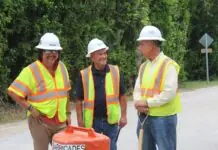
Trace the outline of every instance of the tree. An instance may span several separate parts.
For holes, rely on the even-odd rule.
[[[180,80],[184,81],[185,79],[186,81],[186,73],[184,69],[185,67],[185,55],[187,50],[186,45],[187,47],[188,35],[188,29],[190,21],[189,2],[188,0],[187,1],[179,0],[163,0],[161,1],[151,0],[149,4],[150,8],[149,17],[152,24],[160,28],[161,29],[166,40],[163,44],[162,48],[164,52],[172,58],[177,61],[181,68],[180,73]]]

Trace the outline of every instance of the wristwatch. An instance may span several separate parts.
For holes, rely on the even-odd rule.
[[[29,111],[31,111],[33,107],[31,104],[27,107],[28,112]]]

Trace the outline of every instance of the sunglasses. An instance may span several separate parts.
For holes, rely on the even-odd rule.
[[[60,51],[54,50],[44,50],[44,53],[47,54],[54,53],[52,54],[56,54]]]

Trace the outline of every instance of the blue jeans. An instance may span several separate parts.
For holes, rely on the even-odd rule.
[[[156,145],[158,148],[158,150],[176,150],[176,133],[177,119],[177,115],[173,115],[171,116],[159,117],[153,116],[149,116],[143,126],[144,131],[143,138],[143,150],[157,150]],[[138,121],[137,132],[137,136],[139,136],[140,124]]]
[[[93,129],[94,127],[95,132],[100,133],[102,133],[110,138],[110,150],[117,150],[116,139],[116,138],[118,131],[118,125],[116,124],[113,125],[109,124],[108,123],[106,118],[94,118],[93,125]]]

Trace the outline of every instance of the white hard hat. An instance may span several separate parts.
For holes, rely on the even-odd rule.
[[[58,37],[53,33],[45,33],[41,38],[39,43],[36,47],[37,49],[52,50],[62,50],[62,46],[61,48],[60,43]]]
[[[148,25],[149,26],[144,26],[140,33],[139,38],[138,37],[137,41],[148,40],[154,40],[161,41],[165,41],[164,37],[163,39],[162,36],[162,35],[160,31],[157,27]]]
[[[108,49],[110,48],[108,47],[107,47],[103,41],[96,38],[95,38],[91,40],[88,45],[88,52],[86,56],[86,57],[90,57],[90,54],[101,49],[109,50]]]

